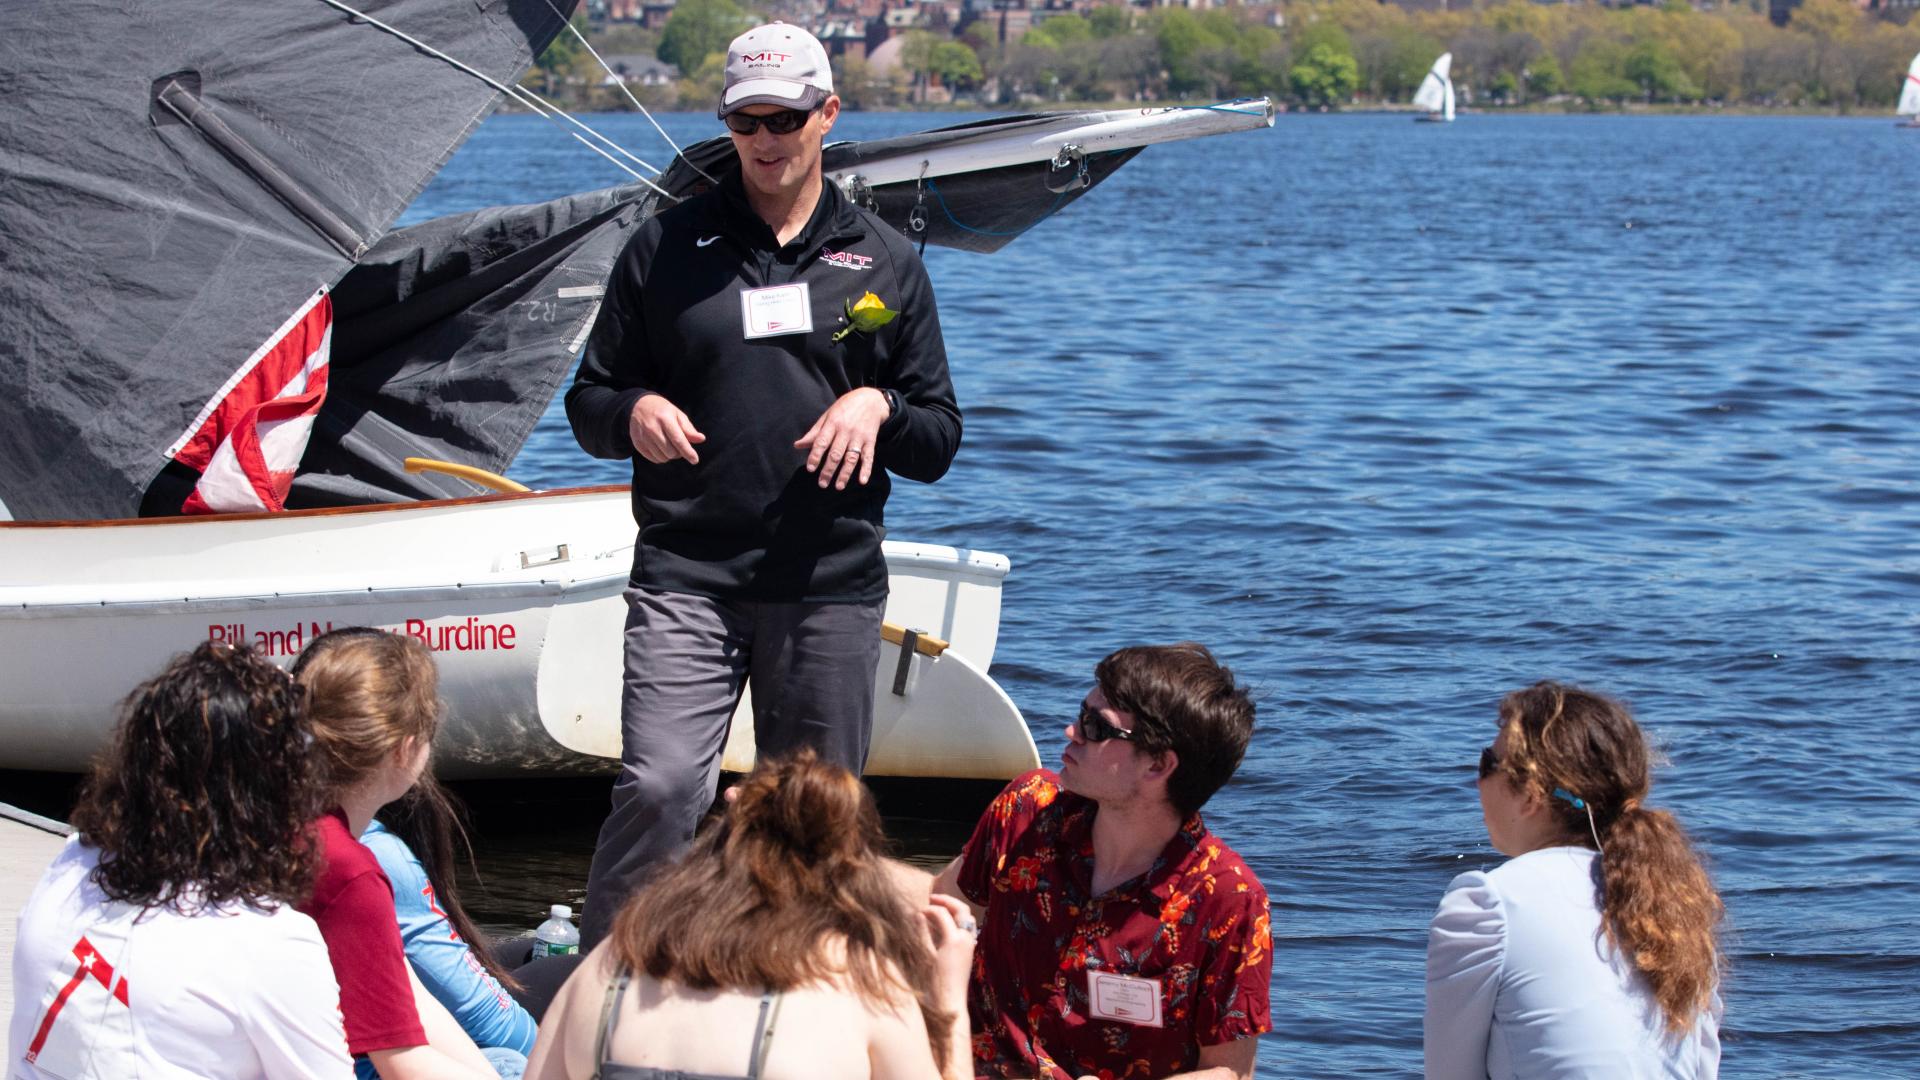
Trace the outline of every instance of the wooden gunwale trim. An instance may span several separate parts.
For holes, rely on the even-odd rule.
[[[287,511],[100,520],[57,520],[0,522],[0,530],[51,528],[99,528],[137,526],[188,525],[212,522],[236,522],[269,519],[281,520],[332,517],[410,509],[456,507],[628,491],[630,484],[611,484],[564,488],[518,493],[503,493],[460,498],[308,509]]]

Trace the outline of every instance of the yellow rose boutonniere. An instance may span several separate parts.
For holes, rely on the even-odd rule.
[[[856,330],[867,333],[872,333],[890,322],[898,315],[897,311],[889,309],[875,293],[869,291],[856,301],[848,301],[845,306],[848,325],[833,334],[831,340],[837,342]]]

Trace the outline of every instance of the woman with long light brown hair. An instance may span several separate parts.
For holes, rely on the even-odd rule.
[[[850,772],[803,752],[795,759],[762,762],[741,784],[721,817],[698,836],[688,854],[633,896],[615,919],[611,934],[582,963],[546,1014],[526,1076],[531,1080],[705,1078],[933,1080],[972,1077],[964,998],[973,942],[965,906],[941,896],[917,910],[883,857],[879,818],[869,794]]]
[[[1652,754],[1627,707],[1603,695],[1549,681],[1508,694],[1500,705],[1498,736],[1480,755],[1478,790],[1491,842],[1511,860],[1489,872],[1456,876],[1430,926],[1425,1029],[1426,1075],[1439,1080],[1600,1076],[1697,1078],[1717,1076],[1723,955],[1717,938],[1724,907],[1684,830],[1670,813],[1646,806]]]
[[[518,1051],[483,1050],[426,987],[410,964],[401,935],[393,885],[374,851],[360,841],[379,810],[408,794],[421,780],[441,718],[437,673],[430,651],[417,639],[364,627],[333,629],[309,642],[292,672],[308,693],[306,711],[325,778],[324,810],[311,830],[320,850],[320,869],[311,894],[298,909],[313,918],[326,942],[340,987],[339,1008],[358,1073],[393,1080],[481,1079],[516,1074],[523,1061]]]

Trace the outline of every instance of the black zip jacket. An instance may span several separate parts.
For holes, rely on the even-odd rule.
[[[644,222],[619,258],[574,383],[564,402],[579,445],[595,457],[633,460],[633,507],[640,526],[631,576],[635,585],[732,600],[870,603],[887,595],[886,570],[880,549],[891,473],[928,483],[944,475],[960,443],[962,423],[951,384],[932,286],[909,242],[875,215],[852,205],[831,180],[803,231],[785,247],[751,208],[736,169],[715,187]],[[823,491],[794,444],[839,396],[863,385],[895,391],[900,406],[879,431],[870,483]],[[707,440],[695,447],[700,463],[650,464],[637,454],[627,431],[632,406],[645,393],[659,393],[686,414]],[[744,339],[741,290],[796,282],[808,282],[814,330],[804,335]],[[883,328],[830,340],[846,323],[845,306],[870,290],[899,315]]]

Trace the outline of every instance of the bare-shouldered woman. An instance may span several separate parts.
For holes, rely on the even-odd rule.
[[[720,820],[704,831],[684,858],[635,895],[616,920],[613,931],[567,983],[544,1020],[527,1076],[539,1080],[599,1075],[611,1080],[651,1080],[667,1076],[801,1080],[823,1077],[930,1080],[971,1076],[964,998],[973,942],[965,909],[941,896],[920,911],[911,907],[883,856],[880,822],[870,796],[852,773],[803,753],[793,760],[764,762],[744,781]]]

